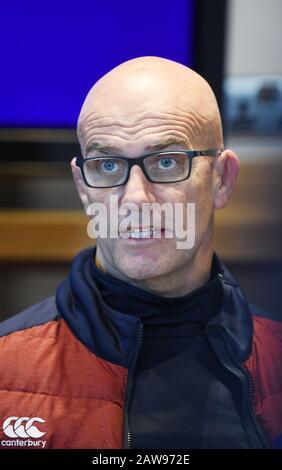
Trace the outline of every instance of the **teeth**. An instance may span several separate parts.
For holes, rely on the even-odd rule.
[[[145,230],[143,231],[133,231],[129,232],[130,239],[131,238],[148,238],[153,236],[153,231],[151,230]]]
[[[136,229],[138,230],[129,230],[125,232],[121,232],[120,234],[121,238],[127,238],[125,239],[131,238],[135,239],[146,238],[161,238],[162,233],[161,229],[148,229],[140,230]]]
[[[147,229],[149,230],[144,230],[142,231],[138,230],[134,230],[127,232],[130,239],[131,238],[152,238],[157,236],[160,232],[160,230],[153,230]]]

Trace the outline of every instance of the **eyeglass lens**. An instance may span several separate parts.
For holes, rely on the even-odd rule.
[[[118,157],[110,158],[101,158],[97,157],[97,158],[84,161],[84,171],[85,177],[89,185],[97,187],[104,187],[118,185],[122,184],[127,178],[129,169],[129,165],[127,159],[119,159]],[[155,182],[161,182],[180,181],[188,177],[189,171],[189,158],[187,158],[186,154],[172,154],[159,154],[146,157],[143,161],[145,172],[150,179]]]

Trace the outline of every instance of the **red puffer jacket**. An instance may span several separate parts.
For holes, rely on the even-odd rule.
[[[117,448],[130,447],[131,433],[128,421],[128,411],[132,390],[132,379],[140,344],[142,325],[137,317],[122,314],[111,309],[104,302],[92,281],[83,275],[83,265],[93,253],[93,249],[85,251],[74,260],[72,269],[76,274],[76,282],[66,281],[72,294],[67,297],[64,310],[58,308],[61,289],[57,290],[57,298],[51,297],[0,324],[0,448]],[[282,327],[280,323],[257,314],[251,315],[249,307],[239,286],[220,262],[220,277],[223,288],[223,299],[221,311],[207,325],[206,334],[219,362],[239,381],[241,393],[240,397],[242,421],[251,448],[282,447]],[[85,310],[86,302],[91,315],[87,317]]]

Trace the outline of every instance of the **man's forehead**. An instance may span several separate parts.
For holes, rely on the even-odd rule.
[[[176,137],[169,137],[153,143],[144,147],[144,151],[149,152],[154,152],[160,151],[170,146],[179,146],[187,148],[187,142],[185,139]],[[114,146],[109,143],[101,141],[95,140],[97,141],[90,142],[87,146],[85,150],[86,155],[92,152],[97,151],[105,153],[110,153],[115,154],[122,153],[122,149],[116,146]]]

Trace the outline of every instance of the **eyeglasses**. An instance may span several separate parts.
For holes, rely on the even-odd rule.
[[[125,185],[128,181],[131,169],[134,165],[138,165],[143,171],[149,181],[153,183],[170,183],[179,182],[188,179],[191,173],[192,165],[192,159],[199,156],[206,157],[216,157],[222,152],[217,149],[209,149],[206,150],[165,151],[152,153],[138,158],[131,158],[111,156],[107,156],[84,158],[80,156],[76,157],[75,164],[80,168],[85,184],[92,188],[110,188]]]

